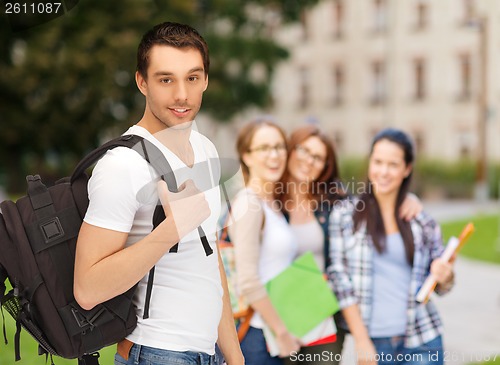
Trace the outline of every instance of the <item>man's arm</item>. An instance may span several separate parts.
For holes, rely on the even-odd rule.
[[[79,233],[76,250],[74,285],[74,295],[80,306],[85,309],[91,309],[96,305],[125,292],[143,278],[146,274],[167,251],[188,233],[197,227],[209,216],[210,212],[205,196],[195,186],[193,182],[189,180],[179,188],[179,193],[169,193],[165,183],[161,181],[158,186],[159,196],[165,211],[166,219],[148,235],[131,246],[124,248],[128,234],[91,225],[84,222]],[[197,209],[189,209],[195,205]]]
[[[218,345],[221,350],[228,365],[235,365],[244,364],[244,359],[240,347],[237,335],[230,301],[226,275],[220,253],[218,249],[218,256],[219,268],[223,290],[223,306],[222,315],[218,329]]]
[[[79,233],[76,253],[74,290],[75,298],[82,308],[89,309],[126,291],[142,279],[168,249],[176,243],[175,239],[177,235],[168,222],[163,222],[164,228],[160,226],[143,239],[130,247],[123,250],[128,234],[91,225],[84,222]]]

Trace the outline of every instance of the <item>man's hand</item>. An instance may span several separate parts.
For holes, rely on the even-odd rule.
[[[159,197],[165,212],[165,216],[173,218],[178,236],[179,241],[187,234],[195,229],[210,216],[210,209],[204,193],[197,188],[192,180],[188,180],[180,186],[177,193],[170,192],[165,181],[161,180],[157,185]]]

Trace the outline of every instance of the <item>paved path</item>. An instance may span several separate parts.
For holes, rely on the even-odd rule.
[[[446,221],[459,219],[469,217],[478,214],[489,214],[500,213],[500,201],[490,201],[482,203],[477,203],[473,201],[461,200],[457,200],[455,201],[434,201],[424,202],[425,210],[429,212],[433,217],[441,223]]]
[[[459,365],[491,359],[497,354],[500,359],[500,265],[495,265],[459,257],[455,263],[456,285],[450,293],[442,297],[434,296],[433,300],[439,311],[444,324],[445,331],[444,336],[445,356],[446,364]],[[489,202],[480,204],[468,201],[455,201],[453,202],[424,202],[426,210],[440,222],[463,218],[480,213],[500,213],[500,202]],[[341,365],[352,365],[356,363],[353,361],[354,345],[351,337],[346,340],[344,356]]]
[[[456,287],[448,294],[442,297],[435,297],[434,300],[443,321],[445,330],[444,337],[445,349],[450,360],[449,364],[461,364],[484,360],[491,354],[500,354],[500,266],[458,257],[455,268],[456,278]]]

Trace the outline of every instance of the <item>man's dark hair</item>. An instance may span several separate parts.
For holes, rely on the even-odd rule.
[[[202,56],[205,75],[208,75],[210,61],[208,47],[202,36],[193,28],[187,25],[171,22],[165,22],[155,26],[150,30],[144,34],[138,48],[137,57],[137,70],[143,78],[147,78],[147,70],[149,63],[149,56],[151,49],[154,45],[162,45],[171,46],[177,48],[192,48],[198,50]]]

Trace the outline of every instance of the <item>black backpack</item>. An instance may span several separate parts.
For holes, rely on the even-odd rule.
[[[89,203],[87,189],[88,177],[85,170],[91,166],[108,150],[120,146],[134,149],[147,160],[167,183],[169,190],[176,191],[177,185],[172,171],[163,154],[150,142],[136,135],[126,135],[115,139],[94,150],[79,163],[70,177],[59,180],[54,186],[47,188],[38,175],[27,177],[28,194],[15,202],[7,201],[1,202],[0,227],[0,294],[1,304],[16,321],[15,348],[16,361],[20,359],[19,339],[22,326],[39,343],[39,354],[54,355],[69,359],[78,358],[81,365],[98,364],[98,351],[104,347],[118,342],[132,332],[137,322],[136,311],[132,301],[136,285],[124,293],[89,310],[82,309],[75,300],[73,294],[74,263],[77,237]],[[148,317],[154,273],[154,266],[149,273],[144,319]],[[154,212],[153,227],[157,226],[165,217],[160,203]],[[207,256],[213,253],[200,226],[198,230]],[[10,282],[13,289],[6,293],[5,279]],[[177,244],[169,252],[177,252]]]

